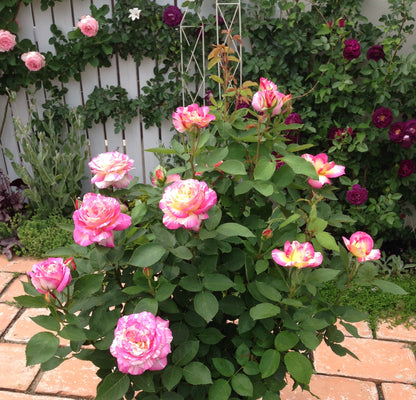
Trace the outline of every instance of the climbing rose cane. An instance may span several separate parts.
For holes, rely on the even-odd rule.
[[[272,257],[275,262],[281,266],[290,267],[302,268],[309,267],[314,267],[318,266],[322,263],[323,257],[321,253],[315,251],[311,243],[308,242],[304,243],[300,243],[297,241],[289,242],[287,240],[284,246],[284,251],[276,249],[272,250]]]
[[[176,130],[181,133],[187,132],[194,133],[198,130],[207,127],[211,121],[215,120],[215,116],[213,114],[209,114],[209,107],[205,106],[200,107],[194,103],[186,107],[178,107],[172,115],[173,120],[173,124]]]
[[[86,36],[91,37],[96,36],[97,32],[98,34],[99,25],[98,21],[94,18],[89,15],[83,15],[77,25],[81,32]]]
[[[85,194],[80,208],[74,212],[73,217],[75,227],[73,236],[76,243],[82,246],[87,246],[95,242],[106,247],[114,247],[114,231],[119,231],[128,228],[131,224],[131,217],[125,214],[121,213],[119,202],[115,198],[107,197],[93,193]]]
[[[120,318],[114,333],[114,339],[110,347],[110,352],[117,359],[118,369],[123,373],[134,375],[139,375],[148,370],[154,371],[164,369],[167,364],[167,356],[171,351],[170,344],[172,340],[172,333],[169,327],[169,322],[159,317],[155,317],[152,313],[145,311],[138,314],[133,314]]]
[[[363,262],[371,260],[375,260],[379,259],[381,255],[379,249],[373,249],[373,240],[371,236],[364,232],[358,231],[351,235],[350,239],[343,237],[343,240],[347,248],[353,255],[357,257],[358,262]]]
[[[322,188],[323,184],[331,184],[330,178],[338,177],[345,174],[345,166],[336,165],[335,162],[328,162],[328,158],[326,154],[321,153],[315,156],[308,154],[303,154],[302,158],[312,163],[319,177],[319,180],[315,180],[311,178],[309,178],[308,182],[312,187],[317,188]]]
[[[56,290],[61,293],[71,282],[71,274],[70,269],[65,264],[62,258],[48,258],[48,259],[33,265],[32,270],[28,272],[28,276],[29,276],[33,285],[37,291],[43,294]]]
[[[100,189],[106,188],[110,186],[117,188],[127,188],[133,177],[127,173],[132,169],[134,162],[126,155],[115,151],[111,152],[103,153],[93,158],[89,164],[91,171],[95,176],[91,179],[91,183],[96,185]]]
[[[217,196],[215,191],[209,188],[207,183],[192,179],[186,180],[179,180],[166,187],[159,205],[164,214],[163,218],[163,222],[166,227],[170,229],[177,229],[181,227],[198,231],[203,220],[208,218],[207,211],[217,202]]]

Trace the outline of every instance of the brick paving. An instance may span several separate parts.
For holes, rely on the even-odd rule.
[[[310,386],[312,393],[322,400],[416,400],[416,360],[414,352],[416,345],[416,329],[402,326],[392,327],[387,323],[382,323],[376,332],[372,332],[365,322],[356,324],[360,338],[346,337],[343,344],[359,357],[360,362],[348,355],[344,357],[336,356],[326,345],[321,344],[314,353],[314,366],[317,373],[312,378]],[[17,258],[9,262],[4,256],[0,256],[0,400],[85,400],[94,399],[99,379],[96,375],[96,369],[92,363],[75,359],[66,361],[54,370],[43,372],[37,365],[26,367],[25,362],[25,344],[33,334],[43,330],[29,318],[43,314],[45,310],[35,309],[23,309],[13,302],[13,298],[24,293],[21,281],[25,279],[24,275],[37,260]],[[317,398],[298,389],[292,391],[289,384],[281,394],[281,400],[312,400]],[[61,341],[62,347],[69,344],[65,341]]]

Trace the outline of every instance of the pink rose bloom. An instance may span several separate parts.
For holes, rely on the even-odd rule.
[[[179,180],[166,187],[159,205],[160,209],[164,212],[163,221],[164,225],[169,229],[177,229],[181,227],[198,231],[203,220],[208,219],[207,211],[217,202],[217,196],[215,191],[209,188],[207,183],[192,179],[186,180]]]
[[[331,184],[330,178],[338,177],[345,174],[345,166],[336,165],[335,162],[328,162],[328,158],[326,154],[321,153],[315,156],[308,154],[303,154],[302,158],[312,163],[319,177],[319,180],[314,180],[311,178],[309,178],[308,182],[312,187],[317,188],[322,188],[323,184]]]
[[[28,276],[29,276],[33,285],[37,291],[43,294],[56,290],[61,293],[67,285],[68,286],[71,281],[71,275],[70,270],[64,263],[62,258],[48,258],[48,259],[33,265],[32,270],[28,272]]]
[[[200,107],[195,103],[185,107],[178,107],[176,111],[172,114],[173,122],[174,127],[177,131],[182,133],[187,132],[194,133],[198,130],[207,127],[211,121],[215,120],[215,116],[209,113],[209,107],[205,106]]]
[[[11,50],[15,47],[16,44],[15,35],[6,30],[0,29],[0,52],[7,52]]]
[[[143,310],[143,312],[122,317],[118,321],[114,334],[114,339],[110,347],[110,352],[117,359],[118,369],[123,373],[134,375],[139,375],[147,370],[154,371],[161,370],[167,366],[167,356],[171,351],[170,344],[173,338],[171,330],[169,328],[169,322],[159,317],[155,317],[152,313]]]
[[[271,110],[271,114],[272,116],[281,114],[289,110],[290,105],[291,95],[286,95],[277,91],[277,86],[272,82],[264,78],[260,78],[260,83],[259,87],[261,90],[255,93],[252,100],[252,105],[255,110],[259,112],[265,112]],[[284,108],[282,107],[289,104],[289,107]]]
[[[344,242],[348,250],[355,256],[359,262],[363,262],[371,260],[375,260],[379,259],[381,255],[379,249],[373,249],[373,240],[371,236],[364,232],[358,231],[351,235],[349,241],[347,238],[343,237]]]
[[[96,36],[97,33],[99,28],[99,24],[97,20],[89,15],[84,15],[80,20],[77,25],[78,27],[85,36],[91,37]]]
[[[288,240],[284,246],[284,251],[276,249],[272,250],[271,254],[274,261],[281,266],[301,268],[310,267],[314,267],[318,266],[322,263],[323,257],[321,253],[315,251],[311,243],[308,242],[304,243],[300,243],[297,241],[293,241],[291,244]]]
[[[107,197],[93,193],[86,193],[80,207],[74,212],[73,217],[75,225],[73,236],[76,243],[82,246],[87,246],[95,242],[106,247],[114,247],[114,235],[113,231],[118,231],[126,229],[131,225],[131,217],[125,214],[121,213],[119,202],[115,198]]]
[[[45,66],[46,62],[45,63],[45,58],[43,55],[36,51],[33,51],[22,54],[21,57],[22,61],[24,61],[27,68],[31,71],[37,71],[41,69]]]
[[[134,163],[127,155],[115,151],[113,152],[103,153],[92,159],[90,163],[88,164],[94,176],[91,180],[91,183],[96,185],[100,189],[106,188],[110,186],[117,188],[126,188],[132,179],[132,176],[128,174]]]

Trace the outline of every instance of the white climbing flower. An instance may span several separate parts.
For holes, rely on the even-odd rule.
[[[135,7],[136,8],[129,9],[130,15],[129,13],[129,17],[133,22],[135,19],[139,19],[140,17],[141,10]]]

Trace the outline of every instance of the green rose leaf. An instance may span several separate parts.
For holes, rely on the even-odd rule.
[[[211,384],[212,382],[211,374],[207,366],[206,366],[200,362],[192,362],[183,368],[183,373],[184,377],[187,382],[192,385],[200,385]]]
[[[320,245],[327,249],[339,252],[339,247],[335,240],[333,236],[327,232],[318,232],[314,235],[318,241]]]
[[[304,384],[309,384],[313,371],[311,363],[307,357],[302,354],[295,352],[288,352],[284,358],[284,362],[289,373],[294,380]]]
[[[206,291],[204,291],[197,294],[194,299],[194,304],[195,310],[208,324],[217,313],[219,309],[219,305],[217,300],[215,296],[211,293]]]
[[[295,174],[302,174],[307,176],[313,179],[317,180],[318,176],[314,167],[312,163],[302,158],[302,157],[289,154],[283,157],[282,160],[284,162],[292,169]]]
[[[48,304],[45,299],[44,296],[38,296],[23,295],[13,298],[22,306],[28,308],[47,308]]]
[[[226,359],[222,358],[213,358],[212,360],[215,368],[220,374],[226,377],[231,377],[235,373],[235,369],[233,363],[230,361]]]
[[[256,320],[268,318],[276,316],[280,312],[280,308],[278,306],[268,303],[260,303],[250,309],[250,315],[253,320]]]
[[[85,333],[83,329],[73,325],[66,325],[59,333],[59,335],[63,338],[74,341],[83,341],[87,338]]]
[[[211,345],[219,343],[225,336],[226,335],[223,335],[219,329],[213,327],[209,327],[209,328],[203,330],[202,333],[198,336],[202,343],[209,344]]]
[[[337,270],[326,268],[320,268],[312,271],[308,278],[308,283],[316,286],[321,284],[322,283],[330,281],[334,279],[340,272],[341,271]]]
[[[193,258],[193,255],[191,251],[188,247],[184,246],[179,246],[179,247],[171,249],[170,250],[171,253],[177,257],[181,259],[190,260]]]
[[[226,173],[232,175],[246,175],[246,171],[244,163],[238,160],[225,160],[217,169],[221,170]]]
[[[74,295],[77,296],[87,297],[101,290],[102,290],[102,283],[104,278],[104,274],[99,273],[97,274],[92,274],[84,275],[75,281],[74,290]]]
[[[211,291],[222,291],[226,290],[230,288],[234,285],[233,281],[226,276],[222,274],[209,274],[204,277],[203,282],[203,286],[207,289]]]
[[[195,340],[196,341],[190,341],[181,343],[174,351],[172,355],[172,360],[175,365],[179,366],[183,366],[189,363],[196,355],[199,349],[199,342]]]
[[[277,350],[282,351],[286,351],[291,349],[298,343],[299,339],[297,335],[293,332],[289,331],[282,331],[275,337],[274,344]]]
[[[31,317],[31,321],[32,320],[37,324],[45,329],[52,331],[59,331],[60,327],[60,325],[58,321],[51,315],[45,316],[47,315],[38,315],[40,316]]]
[[[147,267],[152,265],[159,261],[167,252],[160,244],[154,243],[147,243],[136,248],[133,253],[129,261],[129,264],[139,267]]]
[[[102,382],[97,388],[97,393],[96,400],[115,400],[122,399],[124,395],[127,391],[130,385],[130,381],[129,376],[118,371],[113,373],[106,376]]]
[[[276,164],[270,160],[271,159],[265,157],[261,157],[258,161],[258,162],[254,170],[254,179],[257,180],[268,181],[273,175],[276,169]]]
[[[132,225],[136,225],[141,222],[143,218],[146,214],[147,212],[147,208],[146,204],[142,203],[143,202],[138,201],[135,206],[132,210],[131,215],[132,221]]]
[[[142,298],[137,304],[135,308],[134,309],[134,313],[139,313],[143,311],[147,311],[152,313],[156,316],[158,309],[158,302],[156,299],[152,298]]]
[[[263,379],[268,377],[274,374],[277,370],[279,366],[280,360],[280,355],[279,351],[273,349],[269,349],[264,352],[264,353],[261,358],[259,367],[260,369],[261,375]]]
[[[232,378],[231,383],[232,387],[235,392],[241,396],[245,396],[248,397],[253,395],[253,385],[249,377],[242,373],[239,373]]]
[[[163,386],[169,391],[173,389],[179,382],[183,375],[182,370],[183,369],[179,367],[174,365],[168,365],[164,370],[161,377],[162,379]]]
[[[255,237],[255,236],[249,229],[242,225],[235,223],[226,223],[217,227],[216,232],[226,237],[240,236],[245,237]]]
[[[59,347],[59,338],[53,334],[49,332],[41,332],[34,335],[29,341],[26,346],[26,362],[27,366],[32,365],[39,364],[45,362],[53,357],[57,351]]]
[[[225,400],[229,399],[230,396],[232,391],[231,387],[227,381],[223,379],[218,379],[214,381],[209,390],[208,400]]]

